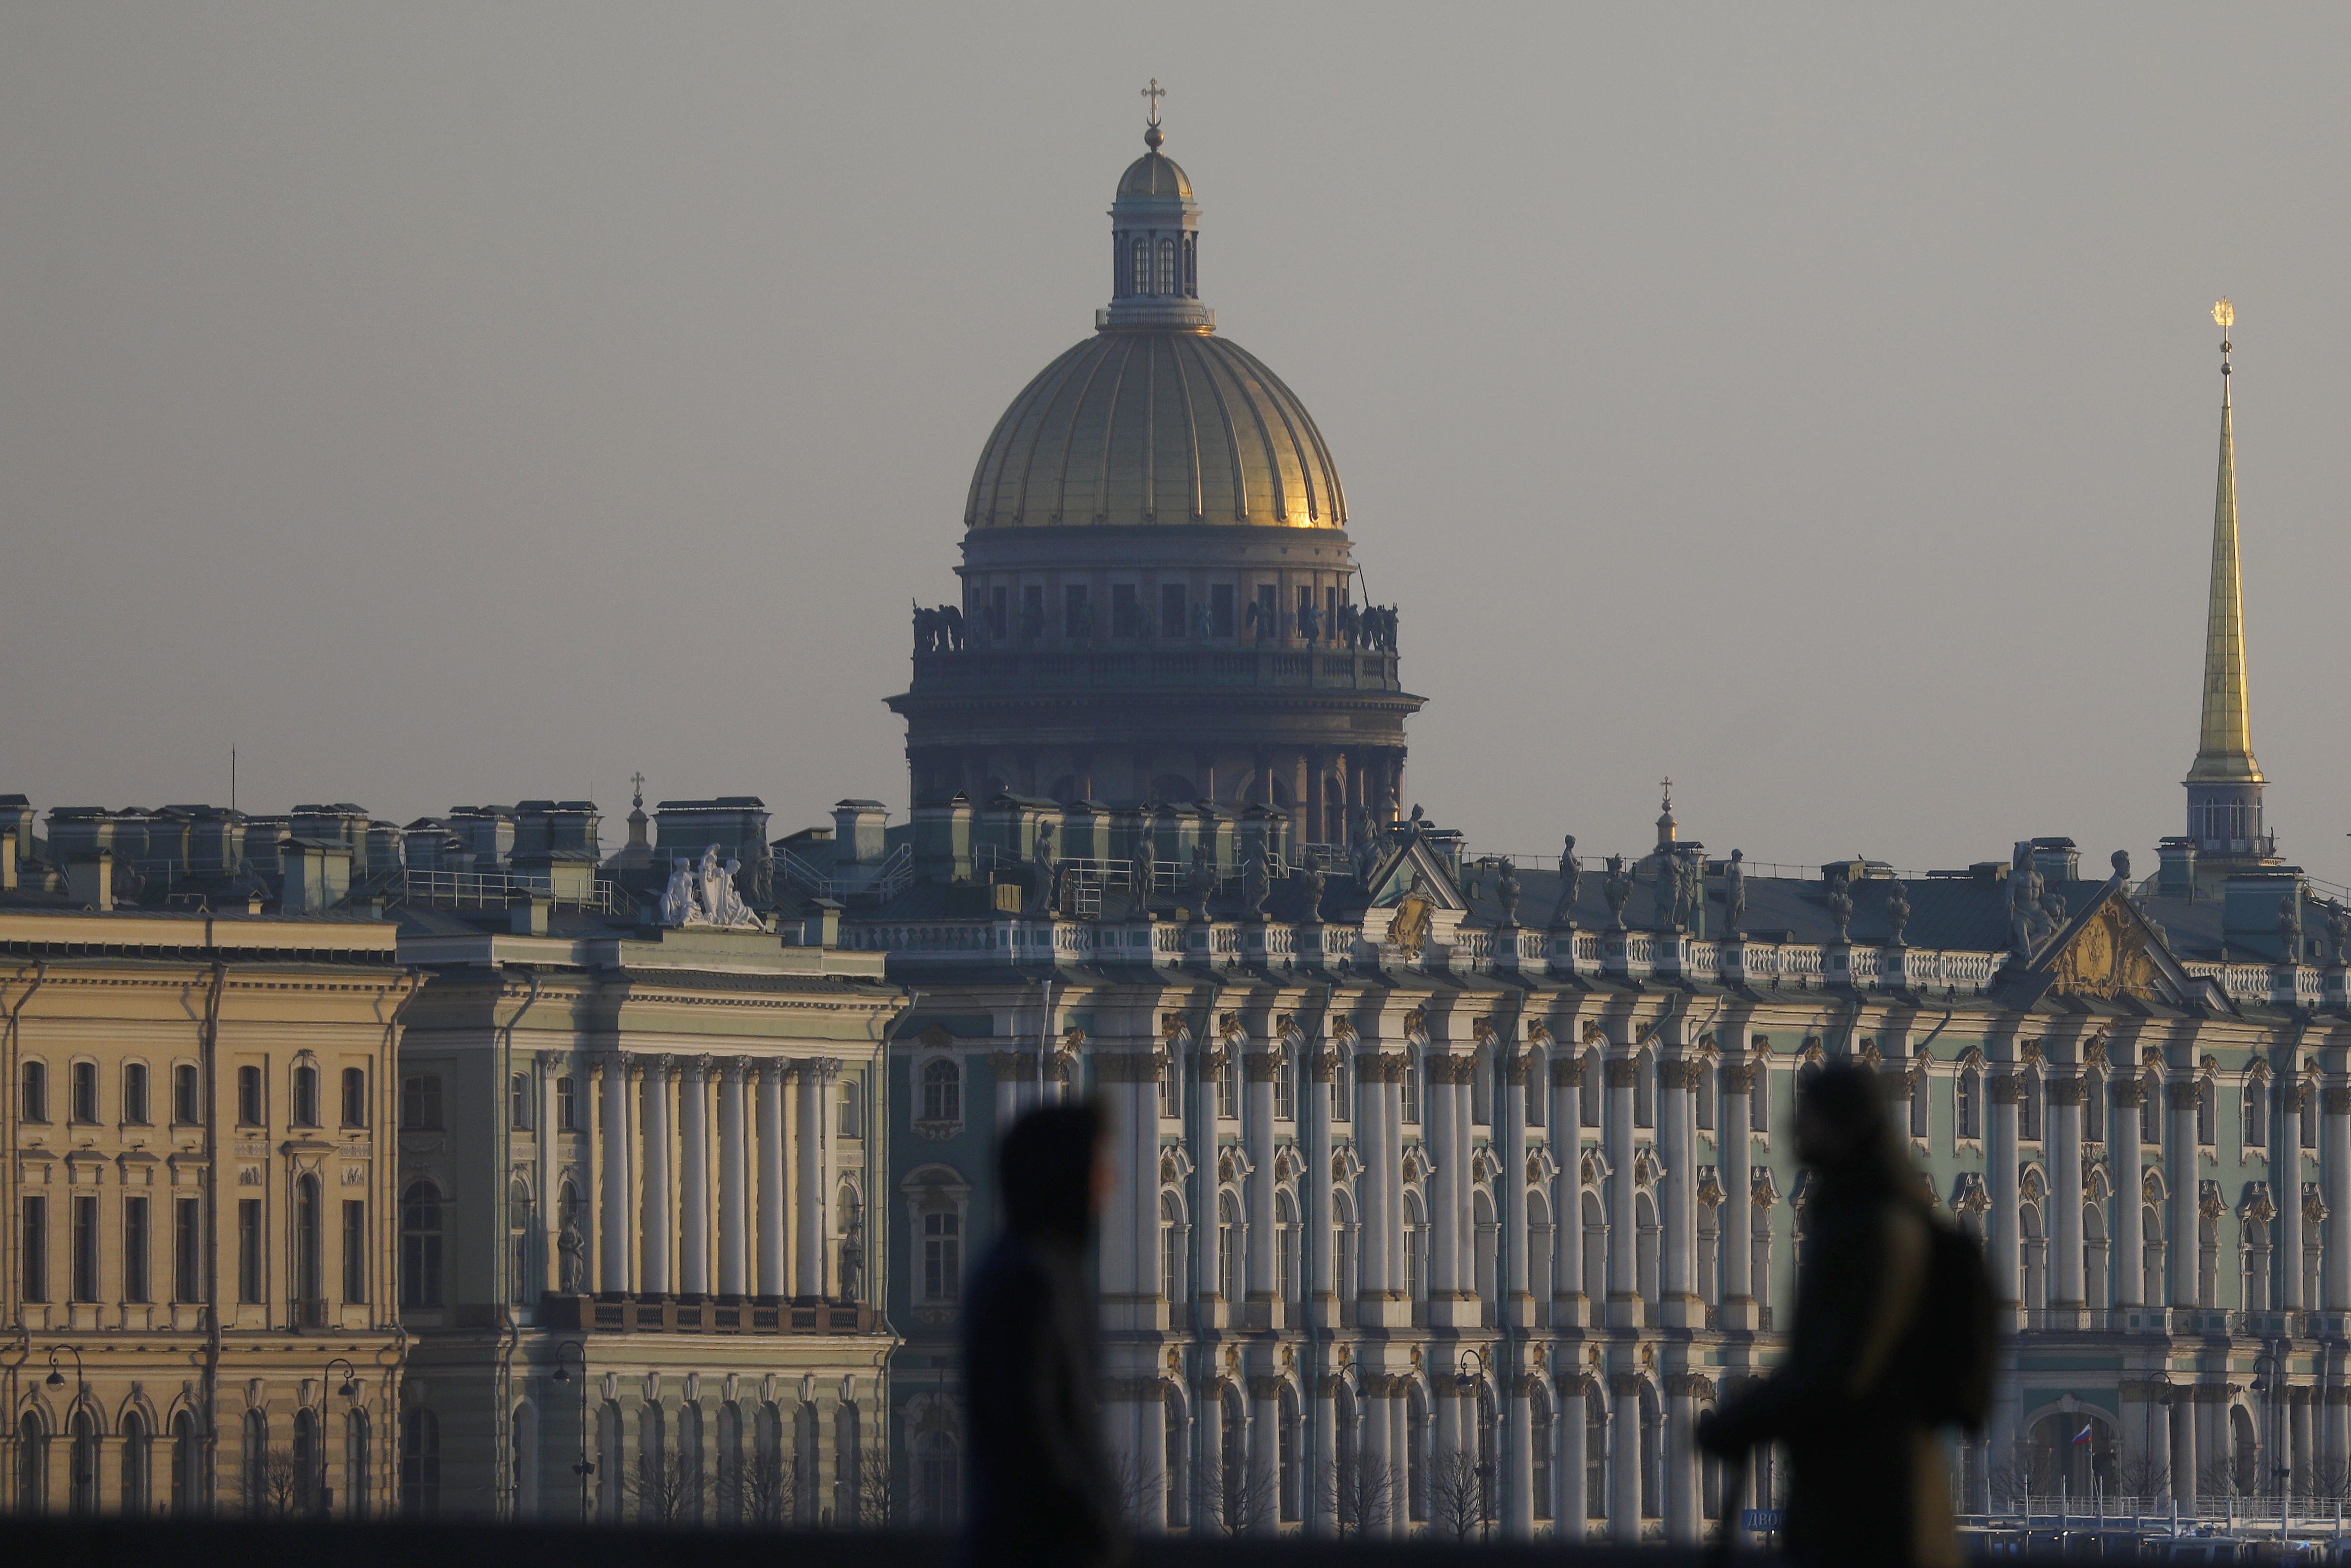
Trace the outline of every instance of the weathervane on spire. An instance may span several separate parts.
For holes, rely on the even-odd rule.
[[[2223,355],[2222,373],[2227,376],[2230,372],[2228,357],[2232,349],[2228,337],[2229,330],[2233,325],[2234,314],[2233,306],[2228,298],[2223,297],[2213,305],[2212,319],[2222,328],[2224,335],[2220,349]]]
[[[1165,96],[1165,89],[1160,88],[1155,77],[1140,93],[1150,100],[1149,124],[1155,127],[1159,124],[1158,99]]]

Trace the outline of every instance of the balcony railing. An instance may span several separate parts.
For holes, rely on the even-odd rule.
[[[1008,690],[1290,689],[1393,693],[1401,690],[1395,654],[1361,651],[1330,651],[1325,643],[1286,650],[1279,645],[1231,648],[1106,650],[1098,648],[982,650],[914,654],[913,691],[916,694]]]
[[[539,1317],[541,1326],[571,1332],[711,1333],[715,1334],[871,1333],[878,1318],[874,1308],[853,1303],[705,1300],[694,1301],[633,1296],[615,1298],[551,1295],[542,1298]]]

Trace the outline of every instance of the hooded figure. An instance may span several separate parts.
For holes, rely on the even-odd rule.
[[[1019,1118],[1000,1145],[998,1165],[1007,1229],[976,1269],[967,1285],[963,1354],[970,1455],[966,1562],[975,1568],[1019,1563],[1040,1568],[1094,1568],[1121,1562],[1126,1556],[1113,1499],[1102,1469],[1094,1407],[1094,1306],[1086,1274],[1087,1245],[1097,1204],[1104,1128],[1092,1105],[1040,1107]]]
[[[1894,1133],[1878,1078],[1866,1068],[1839,1061],[1824,1067],[1799,1091],[1796,1127],[1799,1157],[1813,1170],[1803,1213],[1804,1239],[1788,1357],[1771,1375],[1701,1422],[1698,1440],[1715,1453],[1737,1459],[1761,1442],[1784,1443],[1792,1461],[1784,1533],[1789,1555],[1807,1568],[1955,1568],[1960,1559],[1949,1508],[1948,1478],[1923,1395],[1928,1359],[1937,1353],[1919,1326],[1933,1245],[1925,1197]]]

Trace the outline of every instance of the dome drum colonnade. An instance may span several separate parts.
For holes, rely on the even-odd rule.
[[[907,719],[912,797],[917,803],[1007,794],[1121,802],[1196,800],[1228,808],[1262,805],[1290,812],[1301,842],[1347,843],[1359,813],[1392,821],[1400,798],[1405,720],[1421,703],[1399,685],[1393,619],[1357,603],[1343,487],[1327,447],[1303,403],[1260,361],[1215,332],[1213,314],[1197,300],[1196,206],[1183,170],[1162,154],[1155,123],[1113,202],[1114,294],[1093,336],[1058,357],[1012,402],[982,453],[967,501],[959,621],[954,637],[918,641],[911,688],[891,703]]]

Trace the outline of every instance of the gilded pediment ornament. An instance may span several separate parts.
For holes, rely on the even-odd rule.
[[[2108,999],[2123,995],[2155,999],[2162,988],[2162,970],[2149,950],[2154,944],[2145,923],[2124,898],[2108,898],[2090,917],[2081,922],[2073,936],[2047,962],[2060,989],[2069,994]]]

